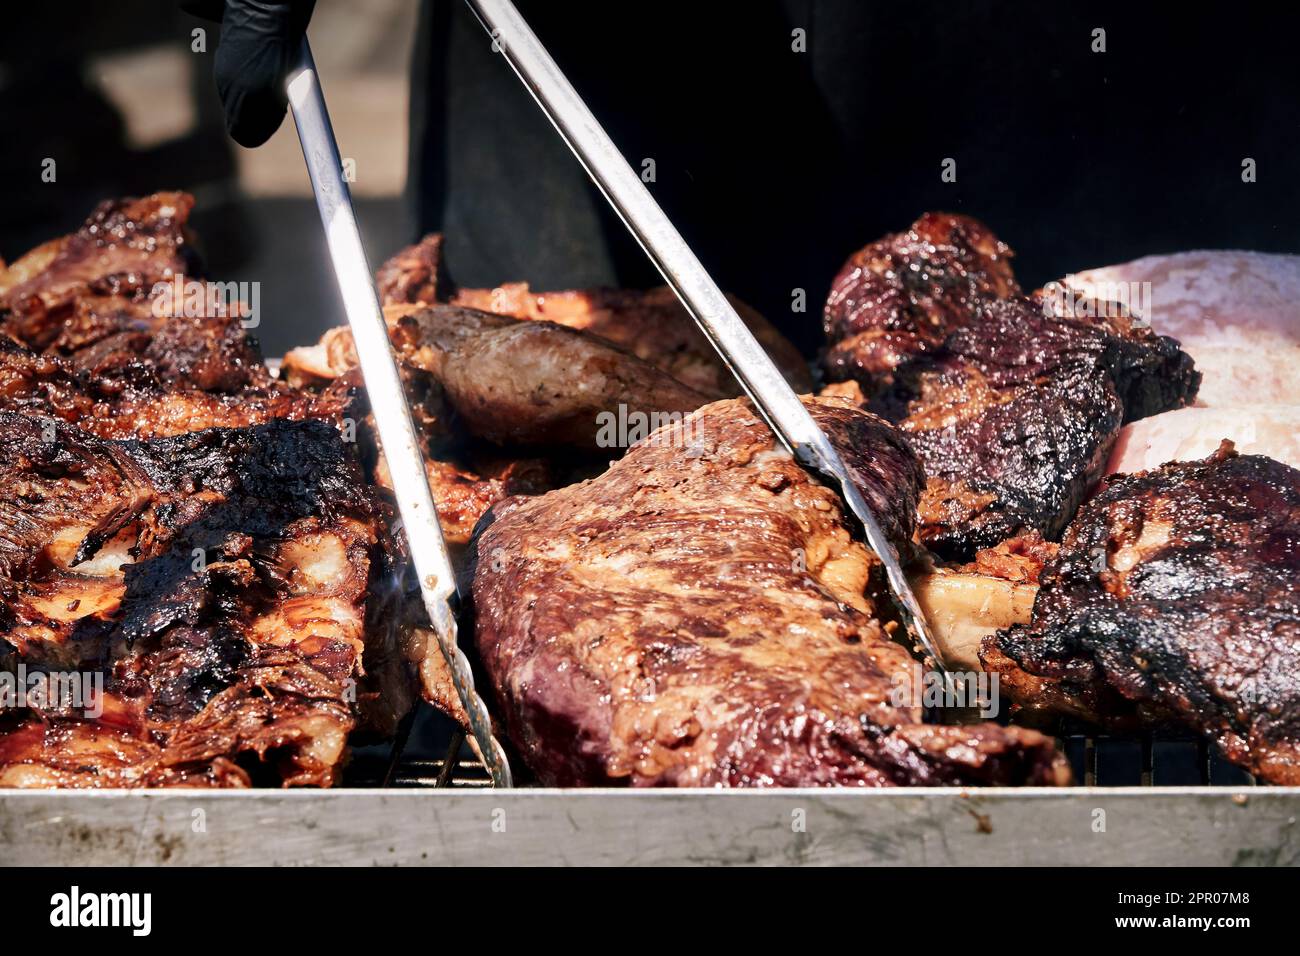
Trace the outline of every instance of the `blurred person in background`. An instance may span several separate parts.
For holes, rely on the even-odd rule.
[[[1300,11],[1245,3],[1223,12],[1099,3],[1082,8],[988,0],[891,5],[847,0],[661,0],[647,5],[588,0],[516,0],[519,8],[636,170],[653,161],[651,191],[721,285],[755,305],[811,355],[821,340],[817,313],[833,275],[851,251],[935,208],[977,215],[1020,252],[1016,268],[1026,288],[1086,267],[1187,248],[1300,249],[1300,194],[1288,178],[1300,140],[1289,45],[1300,24]],[[194,21],[171,2],[132,0],[111,5],[18,5],[0,39],[0,111],[11,137],[1,155],[5,254],[12,255],[79,222],[94,202],[107,196],[227,182],[201,194],[196,224],[223,275],[262,240],[265,256],[253,272],[283,304],[284,319],[263,331],[275,350],[309,339],[338,317],[315,307],[330,290],[309,201],[271,206],[249,224],[232,177],[236,163],[220,123],[244,146],[258,146],[284,121],[283,79],[315,6],[310,2],[187,2],[180,6],[223,22],[192,71],[200,121],[192,136],[146,152],[123,143],[118,120],[80,75],[87,54],[162,41],[187,49]],[[661,281],[461,0],[423,0],[412,40],[405,230],[390,206],[370,208],[393,224],[370,251],[376,265],[398,240],[442,230],[449,273],[467,287],[527,280],[535,289],[655,285]],[[69,167],[56,192],[31,186],[40,157],[58,154]],[[318,0],[338,20],[389,7]],[[349,81],[320,59],[327,96]],[[1256,182],[1240,177],[1245,156],[1257,164]],[[397,60],[404,37],[386,36]],[[804,289],[807,313],[791,311]]]

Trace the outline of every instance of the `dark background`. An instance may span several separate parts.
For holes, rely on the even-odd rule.
[[[818,311],[833,273],[852,250],[934,208],[982,217],[1016,250],[1021,281],[1029,288],[1069,271],[1192,247],[1300,252],[1296,41],[1300,13],[1275,4],[874,3],[845,0],[702,0],[628,4],[548,0],[519,4],[631,160],[656,159],[655,194],[722,285],[755,304],[810,352],[818,346]],[[10,9],[0,48],[0,118],[7,133],[0,157],[0,254],[11,259],[36,242],[74,227],[98,197],[168,187],[200,189],[199,227],[214,276],[262,280],[265,346],[274,355],[341,320],[309,198],[244,199],[210,85],[210,50],[191,81],[201,123],[184,139],[137,154],[123,148],[111,109],[79,79],[77,63],[92,51],[168,40],[186,44],[192,22],[164,2],[22,5]],[[581,172],[458,1],[438,0],[425,7],[416,34],[392,39],[417,46],[411,152],[420,175],[409,178],[406,198],[360,204],[373,265],[424,226],[446,228],[451,274],[468,286],[526,279],[539,289],[599,283],[654,284],[657,278],[582,178]],[[70,157],[55,188],[39,183],[40,158],[55,153]],[[793,288],[807,289],[809,313],[790,314]],[[790,51],[793,28],[807,30],[807,53]],[[944,157],[957,160],[957,183],[939,179]],[[1240,179],[1244,157],[1257,160],[1257,183]],[[1095,27],[1106,29],[1106,53],[1090,51]]]

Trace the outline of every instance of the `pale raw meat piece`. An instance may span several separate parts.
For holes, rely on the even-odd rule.
[[[1231,440],[1241,454],[1261,454],[1300,469],[1300,405],[1242,406],[1217,408],[1190,408],[1171,411],[1132,423],[1122,429],[1107,466],[1106,473],[1131,473],[1154,469],[1168,462],[1200,460],[1212,454],[1224,439]]]
[[[1159,333],[1177,338],[1203,375],[1197,406],[1216,407],[1245,404],[1300,404],[1300,256],[1234,251],[1193,251],[1164,256],[1151,256],[1123,264],[1090,270],[1065,278],[1065,284],[1080,293],[1106,299],[1116,299],[1115,284],[1151,282],[1149,308],[1143,310],[1136,299],[1130,300]]]

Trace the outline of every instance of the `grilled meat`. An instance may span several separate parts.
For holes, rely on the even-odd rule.
[[[194,201],[185,193],[159,193],[145,198],[101,203],[78,232],[42,245],[0,272],[0,331],[32,350],[64,359],[74,371],[92,375],[108,374],[144,365],[162,382],[206,391],[235,393],[248,388],[265,388],[271,380],[255,340],[245,332],[248,307],[208,292],[209,286],[200,286],[201,296],[184,284],[203,275],[185,226]]]
[[[1176,344],[1113,308],[1092,308],[1068,315],[1053,314],[1050,301],[1019,296],[1007,262],[1008,250],[973,220],[931,214],[918,221],[910,233],[889,237],[855,255],[837,281],[827,305],[826,324],[833,341],[825,363],[829,378],[852,378],[875,411],[900,425],[923,462],[929,482],[921,503],[921,541],[943,556],[962,559],[1026,530],[1057,537],[1101,473],[1122,423],[1190,403],[1200,381],[1190,359]]]
[[[184,231],[194,198],[184,193],[160,193],[140,199],[109,201],[100,204],[79,231],[34,249],[0,273],[0,314],[7,334],[40,350],[54,343],[65,330],[65,323],[76,318],[79,306],[106,319],[114,307],[123,310],[142,320],[150,316],[149,298],[155,285],[197,271],[197,261]]]
[[[298,391],[272,381],[262,388],[248,388],[234,393],[212,392],[160,380],[151,368],[139,365],[115,370],[112,374],[91,375],[74,369],[62,358],[32,352],[0,334],[0,409],[67,422],[103,438],[164,437],[211,427],[238,427],[265,422],[274,418],[338,420],[346,416],[353,403],[353,392],[344,383],[317,394]]]
[[[594,450],[602,447],[601,413],[651,416],[689,412],[715,397],[698,393],[655,367],[603,339],[548,322],[530,322],[468,308],[440,305],[386,308],[393,343],[404,365],[434,379],[462,426],[471,434],[504,445],[559,445]],[[296,380],[323,380],[356,364],[348,333],[330,333],[317,347],[289,352],[285,366]]]
[[[426,457],[426,471],[444,538],[451,545],[467,545],[476,522],[492,505],[510,496],[538,494],[555,486],[557,479],[556,470],[546,459],[505,457],[479,445],[441,448],[437,457]],[[375,469],[375,483],[381,487],[392,489],[385,459],[381,457]]]
[[[377,289],[382,305],[430,305],[447,300],[455,289],[446,275],[442,254],[442,234],[430,233],[418,242],[401,250],[382,264],[376,273]]]
[[[893,705],[891,690],[914,663],[878,618],[867,588],[876,568],[866,547],[854,540],[840,499],[793,462],[746,402],[716,402],[641,442],[595,480],[496,506],[476,534],[473,586],[477,645],[513,742],[543,783],[558,785],[612,784],[702,786],[1062,783],[1066,773],[1050,739],[1029,731],[986,724],[962,727],[922,724],[919,708]],[[901,543],[912,534],[922,472],[904,440],[888,424],[843,402],[809,400],[809,408],[831,435],[892,539]]]
[[[964,565],[931,566],[924,562],[914,563],[909,570],[910,585],[924,613],[939,654],[950,670],[977,671],[981,669],[979,654],[983,639],[998,630],[1019,623],[1029,622],[1043,564],[1056,554],[1058,545],[1045,541],[1036,531],[977,552],[974,561]]]
[[[732,397],[742,393],[739,384],[671,289],[665,286],[644,291],[605,289],[533,293],[526,284],[510,284],[491,290],[459,290],[451,299],[452,303],[526,319],[547,321],[594,334],[617,344],[686,385],[704,393]],[[731,295],[730,303],[797,393],[809,393],[813,388],[807,362],[788,340],[759,313]]]
[[[940,554],[961,558],[1028,530],[1056,539],[1102,471],[1123,421],[1190,402],[1198,380],[1188,357],[1171,341],[1144,330],[1049,316],[1023,298],[980,302],[966,326],[949,335],[941,349],[897,368],[894,384],[871,405],[899,424],[923,461],[929,481],[921,505],[921,540]]]
[[[601,289],[533,292],[526,283],[508,283],[493,289],[456,289],[443,270],[440,235],[432,234],[391,258],[378,272],[379,289],[385,305],[444,302],[522,319],[545,321],[596,335],[616,344],[698,392],[719,397],[739,396],[741,389],[710,343],[668,286],[647,290]],[[731,296],[729,300],[797,393],[811,392],[812,382],[806,361],[785,337],[755,310]]]
[[[824,311],[824,327],[829,346],[822,362],[828,382],[855,380],[870,394],[890,384],[896,367],[942,345],[950,333],[965,326],[976,303],[986,298],[1004,298],[1021,292],[1009,265],[1013,252],[982,223],[964,216],[927,212],[907,232],[887,236],[852,255],[833,282]]]
[[[184,226],[193,200],[182,194],[103,204],[79,232],[36,249],[0,273],[0,651],[9,670],[75,669],[103,680],[100,714],[39,703],[5,712],[0,720],[0,784],[70,786],[328,784],[336,780],[352,730],[389,735],[411,704],[414,690],[401,597],[399,544],[388,536],[389,509],[363,479],[357,447],[349,443],[357,382],[346,378],[314,392],[275,381],[243,326],[244,310],[179,282],[199,273]]]
[[[1300,475],[1300,471],[1262,456],[1238,456],[1227,443],[1204,461],[1171,463],[1155,470],[1109,480],[1103,491],[1085,504],[1067,532],[1058,556],[1046,564],[1031,623],[1010,628],[986,639],[981,655],[986,667],[1001,674],[1001,686],[1027,714],[1067,713],[1119,728],[1147,722],[1172,722],[1190,727],[1220,746],[1228,758],[1270,783],[1300,785]]]
[[[547,322],[528,322],[466,308],[434,305],[399,317],[391,329],[396,348],[413,365],[431,374],[442,386],[448,401],[470,433],[503,444],[570,445],[593,450],[601,446],[599,417],[603,413],[652,415],[690,412],[711,398],[600,338]]]
[[[289,784],[327,785],[337,779],[349,733],[361,723],[387,733],[409,703],[402,650],[386,622],[396,619],[395,546],[386,531],[390,511],[365,486],[353,456],[336,429],[326,423],[275,420],[248,428],[212,429],[151,441],[101,439],[66,424],[0,411],[0,644],[29,669],[73,670],[103,675],[102,714],[41,705],[6,714],[0,735],[0,785],[132,786],[137,785],[244,785],[267,778]]]

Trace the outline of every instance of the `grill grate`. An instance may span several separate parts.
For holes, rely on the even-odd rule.
[[[1089,786],[1224,786],[1237,787],[1254,785],[1254,779],[1249,773],[1230,763],[1215,749],[1202,740],[1194,738],[1145,735],[1133,737],[1075,734],[1063,738],[1063,748],[1070,762],[1076,781]]]
[[[1124,736],[1087,734],[1064,728],[1056,735],[1069,762],[1077,785],[1104,787],[1224,786],[1239,787],[1255,785],[1253,776],[1230,763],[1203,740],[1191,736],[1155,735]],[[435,788],[441,786],[487,788],[491,778],[458,733],[441,727],[444,737],[437,733],[437,752],[457,754],[449,772],[446,757],[427,756],[417,742],[402,738],[392,747],[363,748],[356,753],[345,775],[345,787]]]

